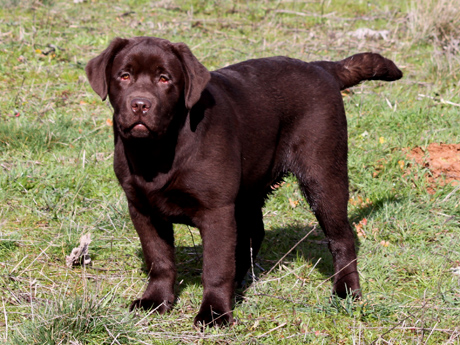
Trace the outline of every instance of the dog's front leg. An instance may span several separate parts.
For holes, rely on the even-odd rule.
[[[194,321],[195,325],[200,327],[209,326],[218,326],[233,323],[232,308],[232,300],[234,289],[235,267],[235,252],[237,235],[234,206],[233,206],[223,207],[216,209],[203,211],[199,218],[197,225],[200,230],[203,242],[203,265],[202,282],[204,290],[202,303],[199,312]]]
[[[176,271],[174,259],[174,240],[172,224],[139,211],[133,204],[129,203],[130,216],[138,234],[140,239],[146,265],[149,275],[149,282],[147,287],[141,298],[131,302],[130,310],[137,308],[150,309],[155,308],[161,314],[171,309],[174,302],[174,284],[176,276]]]

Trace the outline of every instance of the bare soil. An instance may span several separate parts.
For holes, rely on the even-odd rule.
[[[433,188],[436,186],[443,186],[447,184],[457,185],[460,184],[460,144],[430,143],[426,149],[419,147],[414,148],[408,153],[408,157],[414,160],[418,164],[428,168],[431,174],[427,175],[427,178]],[[429,193],[434,192],[434,189],[429,188]]]

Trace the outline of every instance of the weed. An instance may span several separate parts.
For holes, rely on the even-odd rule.
[[[49,344],[132,344],[139,336],[139,327],[135,325],[135,320],[125,311],[107,310],[105,300],[98,301],[93,297],[86,298],[78,296],[73,298],[66,297],[34,308],[32,319],[27,321],[10,336],[9,343],[14,345]]]

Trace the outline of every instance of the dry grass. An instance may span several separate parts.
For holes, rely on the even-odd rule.
[[[458,79],[460,75],[460,6],[458,0],[412,0],[410,4],[410,10],[407,17],[408,40],[413,45],[427,44],[433,46],[432,55],[430,59],[434,67],[431,71],[437,76],[438,80],[442,80],[447,76]]]
[[[440,46],[444,45],[448,42],[454,43],[458,46],[460,38],[460,7],[457,0],[411,0],[410,5],[410,10],[407,18],[408,22],[407,26],[410,37],[416,42],[432,42]]]

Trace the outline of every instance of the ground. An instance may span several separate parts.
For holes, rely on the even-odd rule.
[[[430,143],[426,148],[420,147],[413,148],[408,154],[408,158],[413,159],[418,164],[428,169],[425,177],[429,182],[431,186],[429,190],[430,193],[434,193],[436,184],[441,187],[447,184],[451,184],[455,186],[459,185],[460,181],[460,144]]]

